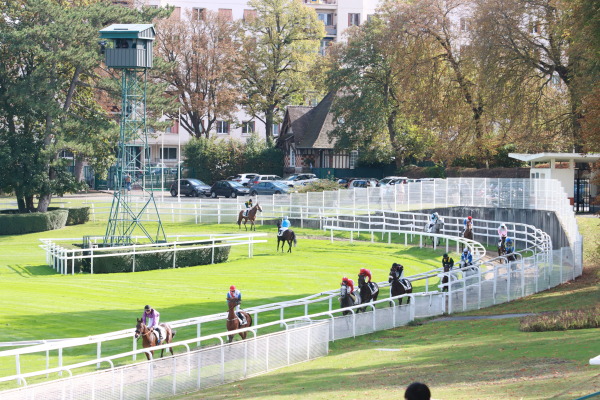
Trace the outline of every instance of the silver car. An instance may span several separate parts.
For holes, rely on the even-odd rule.
[[[264,181],[256,184],[251,187],[250,192],[250,196],[263,195],[283,194],[291,192],[291,188],[285,184],[277,181]]]

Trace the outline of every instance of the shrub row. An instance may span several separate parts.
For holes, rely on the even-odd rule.
[[[596,328],[600,328],[600,305],[597,305],[589,309],[569,310],[555,312],[545,313],[538,315],[525,317],[520,320],[520,330],[526,332],[562,331],[564,330]]]
[[[69,214],[68,209],[57,209],[42,213],[8,213],[9,211],[0,213],[0,235],[10,235],[31,233],[59,229],[63,228],[67,221]]]
[[[89,215],[90,217],[89,211],[90,207],[82,207],[78,208],[68,208],[69,213],[68,218],[66,224],[68,226],[74,225],[83,224],[89,221]]]
[[[109,257],[94,258],[93,273],[108,273],[133,272],[134,255],[118,255],[118,251],[116,255]],[[173,268],[173,251],[157,253],[139,254],[135,254],[135,271],[143,271]],[[198,248],[183,250],[177,249],[175,267],[179,268],[193,266],[210,264],[212,260],[212,248]],[[221,263],[227,261],[230,251],[230,246],[214,248],[214,263]],[[91,272],[91,264],[90,259],[85,259],[80,261],[76,262],[76,270],[84,272]],[[166,249],[162,245],[160,249]],[[172,247],[166,247],[172,250]]]

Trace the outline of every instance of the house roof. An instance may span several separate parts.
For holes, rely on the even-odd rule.
[[[141,39],[154,40],[155,36],[155,30],[153,24],[114,24],[100,30],[100,37],[110,39]]]
[[[333,148],[335,144],[335,140],[331,141],[327,134],[334,128],[333,117],[330,110],[335,93],[331,92],[325,96],[318,105],[314,107],[298,106],[288,106],[286,113],[286,119],[284,124],[291,128],[291,133],[286,135],[286,139],[292,139],[297,148],[312,148],[329,149]]]
[[[592,163],[600,160],[600,153],[591,153],[587,154],[581,153],[538,153],[534,154],[512,153],[508,153],[509,157],[522,161],[527,162],[549,162],[553,159],[556,161],[572,161],[579,162],[586,163],[584,162]]]

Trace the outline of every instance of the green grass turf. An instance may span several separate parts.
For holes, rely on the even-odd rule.
[[[429,322],[419,326],[408,326],[331,343],[329,356],[306,363],[296,365],[250,379],[206,390],[177,398],[181,400],[202,399],[250,399],[257,400],[280,399],[373,399],[390,400],[402,399],[405,387],[413,381],[422,381],[430,386],[433,398],[459,400],[552,399],[571,400],[600,391],[600,367],[589,365],[589,359],[600,354],[599,328],[557,332],[519,332],[519,318],[508,318],[499,320],[478,320]],[[584,307],[600,302],[600,267],[598,250],[600,242],[600,222],[599,218],[581,217],[578,221],[584,240],[584,274],[576,280],[523,299],[460,315],[504,314],[546,311]]]
[[[149,304],[161,312],[161,321],[166,322],[226,311],[225,295],[230,285],[235,284],[244,294],[244,308],[294,299],[337,288],[343,275],[355,278],[361,267],[370,268],[376,281],[386,281],[391,263],[398,261],[404,264],[408,275],[427,271],[438,265],[442,250],[421,249],[396,244],[323,240],[323,232],[318,230],[293,228],[300,238],[292,253],[276,253],[276,228],[272,226],[259,226],[257,232],[269,232],[268,243],[254,245],[254,258],[248,259],[246,246],[232,247],[229,263],[134,273],[60,275],[45,265],[45,253],[39,246],[39,238],[79,238],[83,235],[101,235],[105,229],[103,223],[89,223],[83,226],[74,226],[55,231],[15,236],[0,237],[2,295],[0,299],[0,342],[87,336],[135,327],[135,318],[141,316],[144,305]],[[240,233],[236,225],[202,225],[165,223],[166,234],[205,233]],[[66,363],[88,360],[95,354],[95,345],[65,351]],[[127,339],[103,346],[105,355],[131,350],[131,340]],[[40,355],[23,357],[23,372],[35,370],[46,361]],[[202,325],[202,334],[224,332],[223,321]],[[0,359],[0,377],[14,373],[13,360]],[[196,327],[192,326],[187,328],[178,328],[178,340],[195,337]],[[279,311],[259,315],[259,324],[279,318]],[[309,314],[327,310],[327,302],[309,307]],[[295,307],[284,315],[290,317],[303,314],[305,307]],[[424,281],[415,285],[415,292],[424,290]]]
[[[230,283],[238,285],[244,293],[246,306],[269,303],[312,294],[337,287],[342,274],[354,276],[362,266],[372,269],[375,280],[384,281],[391,263],[399,260],[407,266],[409,275],[438,266],[442,250],[407,248],[397,245],[317,240],[320,231],[293,228],[300,236],[298,246],[292,254],[274,254],[275,241],[272,227],[258,227],[258,231],[271,232],[269,243],[255,246],[255,258],[248,260],[244,249],[234,250],[228,264],[129,274],[60,276],[44,266],[43,250],[35,247],[39,237],[78,237],[84,234],[101,234],[104,224],[87,224],[47,233],[0,238],[0,278],[3,283],[0,322],[0,341],[88,335],[132,327],[131,321],[140,314],[143,304],[150,303],[160,310],[164,321],[224,311],[223,294]],[[415,380],[426,381],[431,387],[435,399],[572,399],[600,390],[600,369],[588,365],[588,359],[600,354],[597,329],[562,332],[526,333],[518,331],[518,319],[436,322],[418,326],[405,327],[332,343],[328,357],[282,369],[266,375],[182,397],[188,399],[250,398],[256,399],[353,398],[399,399],[408,383]],[[599,302],[597,256],[591,254],[592,243],[600,238],[599,219],[579,218],[579,224],[584,235],[586,267],[583,278],[525,299],[474,312],[494,314],[555,310]],[[203,226],[166,224],[167,233],[204,232],[237,232],[237,227],[223,225]],[[376,349],[398,349],[398,353]]]

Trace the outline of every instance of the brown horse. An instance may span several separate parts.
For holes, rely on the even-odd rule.
[[[276,251],[278,251],[281,242],[281,249],[284,253],[284,246],[287,241],[289,247],[288,252],[292,253],[292,241],[295,247],[297,243],[296,235],[293,230],[287,228],[281,235],[277,234],[277,246]],[[278,232],[281,227],[281,223],[279,221],[277,222]]]
[[[256,231],[255,222],[257,211],[258,211],[262,212],[262,208],[260,206],[258,202],[256,205],[251,208],[248,212],[246,216],[244,215],[245,211],[245,210],[240,211],[239,214],[237,222],[239,229],[241,229],[241,225],[242,219],[246,230],[248,230],[247,226],[246,225],[247,221],[250,221],[251,225],[250,229]]]
[[[467,221],[467,224],[465,229],[463,233],[463,237],[466,239],[474,240],[473,239],[472,221]],[[461,250],[461,251],[464,250],[464,243]]]
[[[143,348],[153,347],[157,345],[158,337],[158,333],[151,329],[146,326],[143,322],[141,318],[138,318],[135,333],[135,338],[138,339],[142,336],[143,342]],[[174,337],[176,332],[172,330],[168,324],[162,323],[158,326],[164,328],[164,332],[162,344],[167,344],[172,343]],[[154,356],[154,351],[151,349],[150,354],[146,353],[147,359],[150,360],[150,355]],[[172,347],[169,347],[169,350],[172,356],[173,355],[173,351]],[[164,347],[161,351],[161,358],[164,354]]]
[[[228,331],[230,331],[244,328],[252,326],[252,317],[247,312],[243,311],[237,312],[245,317],[246,323],[242,324],[240,320],[234,311],[238,303],[238,299],[228,299],[228,307],[229,307],[226,326]],[[239,334],[243,340],[247,337],[247,332],[240,332]],[[228,343],[232,342],[235,335],[228,335]]]

